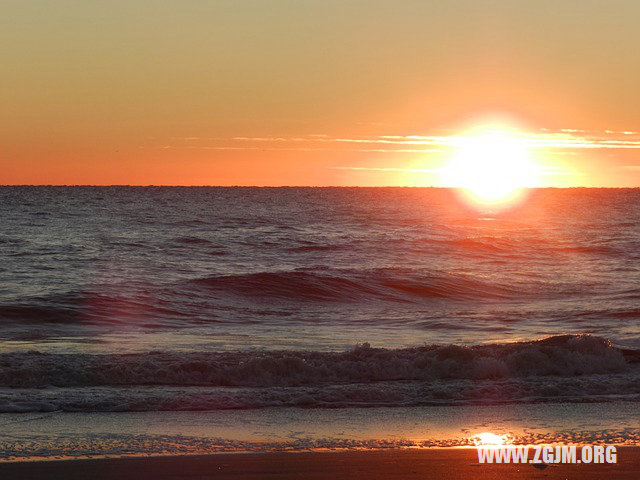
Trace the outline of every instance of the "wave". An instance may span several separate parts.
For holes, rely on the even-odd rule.
[[[497,285],[462,275],[420,275],[410,271],[375,270],[359,272],[335,272],[331,274],[301,271],[262,272],[234,275],[219,275],[193,280],[194,284],[220,294],[229,294],[245,298],[299,301],[343,301],[369,299],[400,301],[410,301],[418,299],[459,299],[464,300],[505,299],[516,294],[514,290],[502,285]]]
[[[533,302],[565,299],[568,295],[583,298],[588,294],[627,302],[638,297],[638,288],[617,287],[612,291],[603,290],[598,282],[583,281],[579,284],[559,281],[553,282],[530,275],[514,277],[508,281],[492,276],[403,268],[355,269],[336,269],[319,268],[282,271],[261,271],[239,274],[218,274],[195,278],[182,278],[164,284],[136,287],[131,291],[125,286],[112,286],[103,291],[82,289],[29,298],[13,298],[0,305],[0,320],[8,324],[35,323],[115,325],[124,323],[145,326],[171,327],[218,321],[237,321],[237,317],[223,314],[231,309],[242,309],[244,322],[262,322],[262,311],[277,306],[282,312],[294,306],[296,315],[300,304],[348,304],[372,306],[385,303],[422,308],[427,304],[445,308],[444,320],[453,315],[458,306],[468,302],[494,304],[514,301]],[[585,302],[586,311],[574,315],[592,315],[596,313],[601,317],[611,317],[605,312],[600,312]],[[210,256],[223,256],[227,253],[212,246],[203,252]],[[448,329],[457,323],[447,321]]]
[[[389,406],[500,404],[531,402],[588,402],[624,399],[640,401],[640,351],[617,349],[606,338],[563,335],[532,342],[465,347],[455,345],[427,346],[403,349],[377,349],[364,344],[343,352],[296,351],[204,353],[149,353],[114,355],[10,353],[0,355],[0,412],[55,411],[132,411],[250,409],[270,407],[292,407],[335,408]]]
[[[0,319],[6,323],[27,324],[47,323],[63,325],[86,324],[107,325],[135,321],[141,326],[149,325],[156,321],[185,317],[184,313],[168,303],[141,296],[121,296],[91,291],[80,291],[37,298],[11,304],[0,305]]]
[[[262,272],[249,274],[213,276],[196,280],[193,283],[213,291],[248,297],[298,300],[299,301],[308,300],[327,301],[332,300],[339,301],[359,298],[366,294],[375,295],[377,291],[351,279],[336,276],[320,275],[314,273],[293,271],[295,272]]]
[[[532,342],[475,346],[437,345],[400,349],[371,348],[367,343],[342,352],[295,351],[163,353],[159,352],[114,355],[94,354],[58,354],[31,352],[4,353],[0,355],[0,387],[18,388],[159,385],[244,387],[279,387],[396,381],[466,380],[501,379],[549,376],[571,377],[585,375],[621,373],[628,372],[637,359],[633,351],[624,351],[615,347],[607,340],[600,337],[565,335]]]

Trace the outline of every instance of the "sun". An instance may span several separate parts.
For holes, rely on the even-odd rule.
[[[507,127],[485,126],[479,127],[468,133],[454,138],[452,157],[442,171],[442,185],[460,188],[466,198],[476,204],[495,206],[502,206],[513,203],[522,197],[526,188],[539,186],[539,168],[533,160],[526,139],[516,131]]]

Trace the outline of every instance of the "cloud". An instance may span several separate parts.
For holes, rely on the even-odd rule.
[[[567,128],[554,132],[546,130],[541,133],[530,133],[513,130],[508,133],[526,143],[530,148],[563,149],[635,149],[640,148],[640,133],[632,131],[616,131],[608,130],[601,132],[589,132],[584,130]],[[374,145],[379,144],[390,146],[425,146],[450,148],[459,145],[469,138],[469,135],[451,134],[453,135],[383,135],[369,137],[354,138],[344,137],[330,137],[326,135],[294,137],[234,137],[233,140],[249,142],[270,142],[277,143],[286,142],[366,144]],[[628,136],[637,136],[637,139],[629,139]]]
[[[462,145],[473,135],[490,134],[495,131],[505,132],[494,127],[487,127],[468,134],[453,133],[448,135],[400,135],[388,134],[362,137],[332,136],[324,133],[298,136],[279,135],[275,136],[237,136],[226,138],[181,137],[179,139],[189,141],[188,145],[175,145],[176,148],[190,148],[214,150],[260,150],[273,151],[278,150],[301,151],[341,151],[395,153],[436,153]],[[640,132],[628,130],[620,131],[609,130],[599,131],[590,131],[573,128],[565,128],[555,131],[541,129],[536,132],[526,132],[513,129],[505,130],[509,137],[513,137],[523,142],[531,149],[540,149],[555,150],[559,153],[584,149],[640,149]],[[346,145],[357,145],[357,148],[350,148]]]

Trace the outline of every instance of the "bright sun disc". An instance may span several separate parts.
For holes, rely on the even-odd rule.
[[[522,138],[512,131],[507,129],[485,127],[483,132],[462,136],[455,142],[453,156],[443,171],[442,180],[444,185],[461,188],[466,197],[475,203],[486,205],[497,205],[511,203],[521,197],[525,188],[538,186],[539,177],[537,166],[532,160],[526,140]]]

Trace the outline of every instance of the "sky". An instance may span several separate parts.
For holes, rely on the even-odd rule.
[[[638,60],[640,1],[427,0],[363,1],[344,0],[118,1],[109,2],[5,0],[0,5],[0,184],[277,185],[445,186],[442,174],[460,142],[486,125],[500,125],[527,145],[541,170],[540,186],[640,186],[640,64]]]

